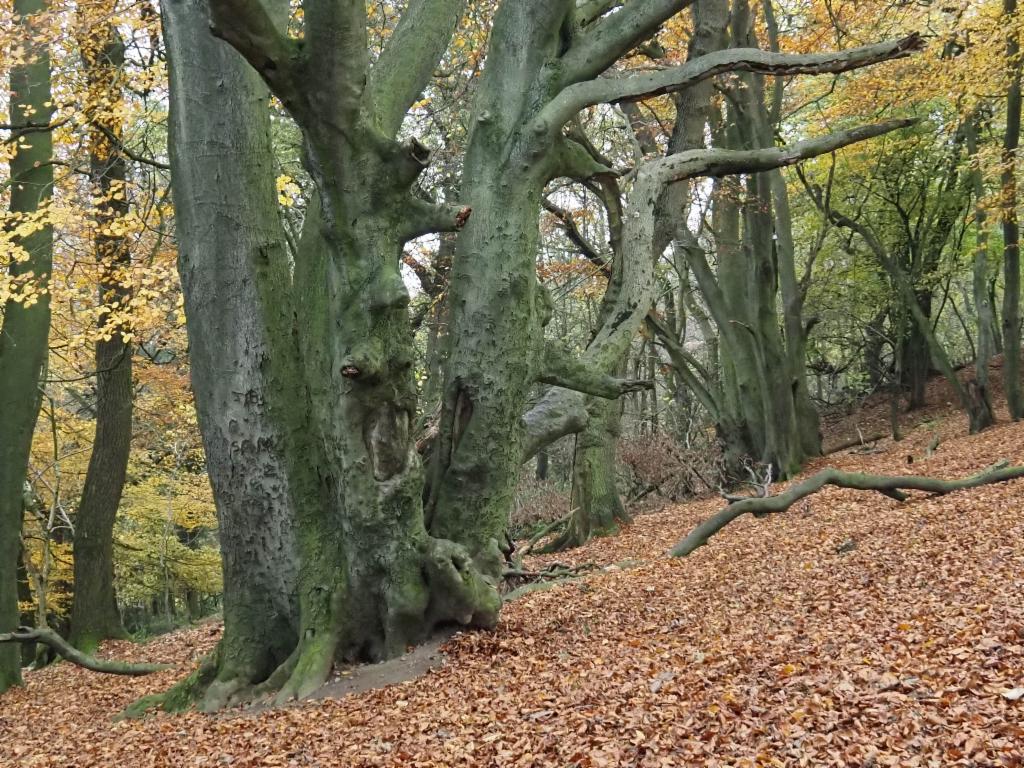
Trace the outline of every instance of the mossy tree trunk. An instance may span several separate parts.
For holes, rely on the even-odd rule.
[[[190,181],[175,192],[180,222],[192,216],[181,258],[198,402],[227,552],[251,558],[246,567],[225,557],[225,616],[236,610],[237,638],[250,631],[258,657],[265,685],[281,687],[281,698],[306,695],[325,680],[337,659],[380,659],[400,653],[443,622],[490,627],[497,619],[504,535],[516,471],[523,456],[520,418],[530,388],[536,380],[612,399],[630,386],[608,376],[650,306],[653,206],[666,184],[712,171],[739,172],[787,163],[893,127],[876,128],[780,150],[683,159],[640,167],[627,208],[630,284],[591,346],[594,360],[580,362],[541,344],[550,306],[534,275],[540,200],[545,183],[556,176],[586,177],[609,172],[561,132],[578,111],[592,104],[678,88],[723,66],[793,67],[794,58],[710,63],[706,66],[609,80],[598,76],[687,2],[654,0],[598,20],[582,35],[574,2],[505,2],[498,11],[475,112],[462,192],[469,205],[431,204],[415,187],[430,158],[422,145],[397,139],[405,115],[432,75],[466,3],[449,0],[412,0],[372,66],[367,53],[365,3],[306,0],[302,42],[283,34],[283,4],[269,11],[256,0],[215,0],[210,3],[214,32],[240,52],[293,117],[303,133],[306,165],[316,187],[293,266],[288,264],[273,209],[264,95],[250,72],[206,34],[203,7],[193,0],[172,0],[165,5],[172,76],[172,160]],[[452,272],[450,304],[452,330],[440,427],[427,488],[410,428],[416,404],[408,295],[399,268],[403,243],[424,234],[463,228]],[[298,556],[298,643],[274,672],[262,627],[245,630],[254,603],[282,593],[252,595],[251,584],[227,588],[229,567],[271,573],[270,537],[240,532],[246,510],[261,514],[256,532],[292,520]],[[829,55],[796,58],[797,66],[815,71],[904,54],[906,42]],[[196,679],[257,680],[251,669],[224,679],[232,648],[227,638]],[[229,506],[233,495],[261,495],[255,508]],[[230,300],[211,305],[217,280]],[[238,361],[225,373],[215,363]]]
[[[716,353],[721,363],[718,370],[705,368],[686,355],[669,329],[657,323],[654,328],[675,366],[712,415],[727,458],[727,475],[737,474],[746,458],[772,465],[775,476],[787,476],[798,470],[806,458],[821,453],[818,420],[807,387],[805,363],[807,328],[803,318],[803,294],[796,278],[788,195],[781,171],[774,169],[746,180],[719,179],[713,193],[712,223],[717,269],[713,268],[697,238],[688,230],[687,204],[674,205],[675,246],[691,270],[718,332]],[[677,151],[705,147],[707,131],[716,146],[746,149],[774,146],[772,125],[782,94],[777,89],[769,112],[762,76],[752,72],[737,75],[737,86],[729,89],[728,109],[724,115],[711,108],[709,85],[700,82],[677,97],[677,127],[670,145]],[[694,7],[695,34],[691,42],[691,58],[728,50],[731,41],[733,48],[757,47],[747,3],[704,0]]]
[[[209,408],[199,408],[209,455],[228,461],[241,449],[275,466],[235,473],[215,495],[230,502],[235,481],[238,498],[262,490],[265,528],[294,528],[295,553],[282,552],[283,570],[259,544],[276,545],[274,533],[240,536],[241,518],[221,523],[228,548],[257,562],[225,562],[225,613],[236,615],[235,653],[227,639],[191,685],[204,687],[213,675],[221,685],[207,689],[205,704],[212,708],[256,683],[281,689],[281,698],[306,695],[325,681],[336,659],[384,659],[423,639],[436,623],[450,621],[489,626],[497,619],[500,560],[495,547],[474,564],[459,543],[429,537],[422,514],[422,473],[411,430],[416,401],[408,296],[399,268],[403,243],[424,233],[461,227],[470,212],[462,206],[431,204],[417,195],[414,184],[429,160],[424,147],[395,139],[407,108],[419,94],[444,49],[464,3],[427,1],[410,5],[387,50],[368,68],[365,8],[360,4],[307,3],[307,33],[302,47],[282,33],[284,5],[268,10],[259,4],[213,3],[212,25],[258,72],[204,30],[210,25],[199,4],[171,2],[165,10],[173,72],[178,71],[174,154],[196,182],[175,197],[200,220],[207,210],[192,208],[203,181],[217,181],[212,216],[230,199],[241,207],[204,231],[222,232],[236,258],[211,264],[214,243],[195,226],[196,266],[182,256],[190,329],[206,337],[211,360],[229,354],[248,365],[235,369],[242,382],[207,380]],[[293,267],[288,263],[276,219],[265,90],[256,73],[294,116],[305,139],[305,162],[316,186]],[[283,575],[298,569],[295,586],[255,592],[240,580],[232,594],[227,569],[233,565]],[[297,630],[272,633],[269,647],[262,627],[253,631],[259,600],[279,597],[287,604],[281,620],[298,618]],[[209,304],[208,285],[190,271],[216,268],[240,303],[230,311]],[[202,158],[213,144],[238,148],[221,173]],[[205,324],[237,327],[224,335],[203,331]],[[227,167],[243,170],[246,177],[232,181]],[[231,391],[249,393],[242,402],[231,402]],[[240,421],[253,435],[238,435]]]
[[[577,436],[573,460],[571,506],[573,513],[570,517],[567,529],[560,543],[560,549],[581,545],[593,537],[614,534],[621,524],[629,523],[632,519],[624,505],[618,489],[616,456],[621,422],[621,401],[591,398],[587,405],[589,417],[587,425]]]
[[[26,296],[24,288],[34,293],[31,299],[9,299],[4,306],[0,340],[0,526],[0,633],[13,631],[18,626],[17,573],[26,476],[33,433],[39,411],[41,379],[47,357],[50,320],[50,300],[47,286],[52,267],[53,233],[47,208],[53,188],[52,134],[48,127],[52,116],[48,30],[39,28],[47,8],[46,0],[14,0],[14,21],[23,31],[26,48],[24,60],[10,69],[10,107],[12,131],[17,137],[10,160],[9,223],[11,227],[32,223],[40,225],[30,234],[12,240],[18,252],[6,267],[17,284],[18,297]],[[0,692],[20,682],[20,649],[14,645],[0,646]]]
[[[589,395],[585,400],[585,426],[576,434],[572,459],[570,513],[566,528],[545,547],[544,551],[552,552],[581,546],[594,536],[609,535],[631,519],[619,494],[617,479],[617,451],[623,402]],[[607,326],[619,303],[633,294],[634,286],[642,283],[635,279],[635,272],[624,260],[628,257],[623,248],[623,199],[618,180],[608,175],[595,180],[591,186],[601,200],[605,212],[611,258],[602,255],[600,249],[587,240],[568,213],[548,203],[546,207],[560,217],[568,237],[588,260],[603,273],[608,282],[597,315],[597,333]],[[610,372],[624,379],[628,365],[628,349]],[[588,141],[585,148],[596,162],[608,163]],[[658,245],[654,245],[650,257],[655,262]],[[541,451],[538,457],[538,466],[545,453]]]
[[[98,204],[95,220],[94,250],[101,271],[99,301],[108,311],[99,320],[99,337],[95,344],[96,384],[95,437],[76,518],[73,544],[74,558],[74,597],[72,605],[70,643],[86,653],[92,653],[102,639],[126,636],[115,597],[113,555],[113,528],[125,481],[130,452],[133,402],[132,381],[132,344],[124,338],[131,330],[117,318],[127,309],[131,296],[128,271],[131,260],[130,244],[125,236],[112,233],[128,212],[127,163],[118,145],[122,132],[121,120],[113,114],[122,101],[124,45],[113,25],[87,30],[80,37],[90,103],[103,105],[89,134],[91,187]]]
[[[182,690],[166,704],[184,706],[193,694],[211,709],[265,680],[293,653],[298,638],[297,575],[291,485],[286,463],[286,431],[271,416],[274,355],[268,325],[272,321],[280,333],[287,333],[294,321],[287,292],[264,299],[259,288],[267,282],[288,286],[286,247],[276,208],[266,87],[233,49],[210,36],[206,4],[198,0],[174,0],[161,4],[170,71],[170,148],[181,276],[189,334],[192,383],[218,518],[224,585],[224,634],[213,663],[204,666],[197,690]],[[257,282],[259,270],[273,271],[276,281]]]

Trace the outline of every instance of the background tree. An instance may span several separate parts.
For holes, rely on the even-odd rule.
[[[25,482],[32,437],[40,404],[39,385],[46,358],[50,318],[50,299],[47,286],[52,264],[53,232],[48,209],[53,187],[49,37],[45,14],[46,4],[41,0],[16,0],[12,19],[21,41],[10,67],[10,98],[9,149],[10,184],[8,214],[5,218],[4,237],[9,280],[3,284],[3,319],[0,334],[0,432],[4,436],[0,443],[0,631],[12,631],[18,624],[17,575]],[[0,692],[20,680],[20,649],[7,645],[0,648]]]
[[[98,301],[107,310],[101,317],[101,336],[96,342],[96,433],[77,514],[74,541],[74,600],[71,618],[71,644],[91,655],[102,639],[125,636],[114,592],[113,528],[128,468],[132,428],[132,348],[129,328],[117,320],[132,299],[127,272],[131,262],[130,244],[122,224],[128,210],[127,161],[121,149],[123,137],[123,90],[124,44],[117,29],[106,19],[93,23],[87,12],[80,13],[80,45],[90,91],[86,100],[95,112],[90,131],[90,181],[98,204],[95,243],[96,260],[101,266]],[[112,6],[98,9],[104,15],[111,13]]]

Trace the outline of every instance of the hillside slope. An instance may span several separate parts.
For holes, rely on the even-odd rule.
[[[1024,480],[931,499],[919,493],[904,505],[874,494],[829,488],[782,515],[737,521],[688,559],[674,562],[663,555],[670,545],[722,502],[710,499],[643,516],[620,535],[557,558],[606,566],[581,580],[527,596],[508,606],[497,632],[458,635],[446,644],[447,662],[416,680],[347,697],[258,712],[152,717],[140,722],[113,723],[110,718],[137,696],[164,688],[216,642],[217,625],[205,625],[141,646],[112,642],[105,651],[121,658],[178,661],[179,669],[140,679],[104,677],[64,664],[27,676],[27,686],[0,698],[0,766],[93,766],[766,766],[781,765],[1024,766],[1024,699],[1012,700],[1024,677]],[[980,435],[966,436],[964,419],[956,414],[918,427],[897,445],[884,441],[876,454],[841,453],[815,463],[880,473],[909,472],[952,478],[973,473],[1001,458],[1024,463],[1024,424],[1002,424]],[[936,434],[941,438],[936,452],[925,455]]]

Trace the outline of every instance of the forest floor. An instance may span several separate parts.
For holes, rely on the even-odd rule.
[[[0,766],[13,766],[553,766],[1023,766],[1024,752],[1024,480],[931,498],[916,493],[904,504],[877,495],[830,487],[779,516],[738,520],[684,561],[668,559],[665,550],[723,502],[710,498],[642,516],[621,534],[567,554],[533,560],[599,564],[584,578],[509,603],[495,632],[459,633],[442,645],[445,662],[404,683],[276,709],[234,711],[215,715],[158,715],[128,723],[111,719],[136,697],[166,688],[216,643],[220,629],[212,622],[141,644],[109,643],[102,652],[123,659],[175,662],[178,668],[140,679],[98,675],[64,663],[26,676],[26,686],[0,697]],[[817,460],[808,473],[830,464],[848,470],[954,478],[972,474],[1001,459],[1024,463],[1024,424],[1001,423],[981,435],[967,436],[965,416],[947,411],[939,406],[899,444],[881,439],[869,453],[848,451]]]

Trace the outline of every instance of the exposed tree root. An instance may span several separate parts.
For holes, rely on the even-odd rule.
[[[203,695],[216,678],[221,658],[221,644],[219,643],[212,653],[206,656],[194,672],[164,692],[142,697],[126,707],[114,720],[118,720],[138,718],[153,710],[160,709],[167,712],[182,712],[192,707]]]
[[[531,592],[546,589],[559,583],[576,579],[585,573],[597,569],[597,565],[593,563],[586,563],[575,566],[559,563],[554,563],[540,570],[533,571],[524,568],[518,562],[503,571],[505,593],[503,597],[503,602],[509,602]]]
[[[350,597],[342,590],[330,595],[322,594],[324,604],[304,610],[317,621],[307,623],[293,652],[268,675],[265,668],[234,662],[222,641],[197,670],[165,692],[140,699],[124,710],[121,717],[138,717],[153,709],[178,712],[192,707],[209,712],[273,695],[274,706],[309,697],[328,681],[337,661],[381,661],[402,655],[409,647],[425,640],[437,626],[454,623],[466,626],[490,628],[496,624],[502,601],[498,588],[503,560],[501,551],[494,540],[473,558],[464,546],[446,539],[427,537],[422,544],[415,583],[402,585],[394,581],[376,597],[371,617],[378,616],[380,624],[361,623],[346,611],[345,600]]]
[[[540,541],[553,532],[564,528],[569,522],[575,510],[573,510],[565,515],[546,524],[531,537],[523,554],[532,554],[536,546]]]
[[[875,491],[899,501],[905,501],[907,497],[903,490],[917,490],[942,495],[955,491],[1024,477],[1024,467],[1009,466],[1006,461],[1001,461],[980,473],[958,480],[947,480],[918,476],[879,476],[845,472],[832,468],[824,470],[774,496],[744,498],[732,503],[697,526],[668,553],[674,557],[685,557],[706,543],[717,532],[736,519],[748,513],[758,517],[785,511],[797,501],[818,491],[827,485],[863,490]]]
[[[338,645],[337,633],[326,629],[302,638],[295,653],[282,666],[288,668],[287,677],[274,699],[275,705],[282,705],[292,700],[306,698],[328,681],[334,663],[335,655]],[[281,669],[281,678],[286,673]],[[272,690],[269,684],[265,688]]]
[[[0,634],[0,643],[18,642],[23,643],[40,643],[48,646],[66,660],[89,670],[102,673],[136,676],[145,675],[171,668],[173,665],[154,663],[131,663],[100,659],[82,652],[71,645],[58,634],[49,628],[20,627],[16,632]]]

